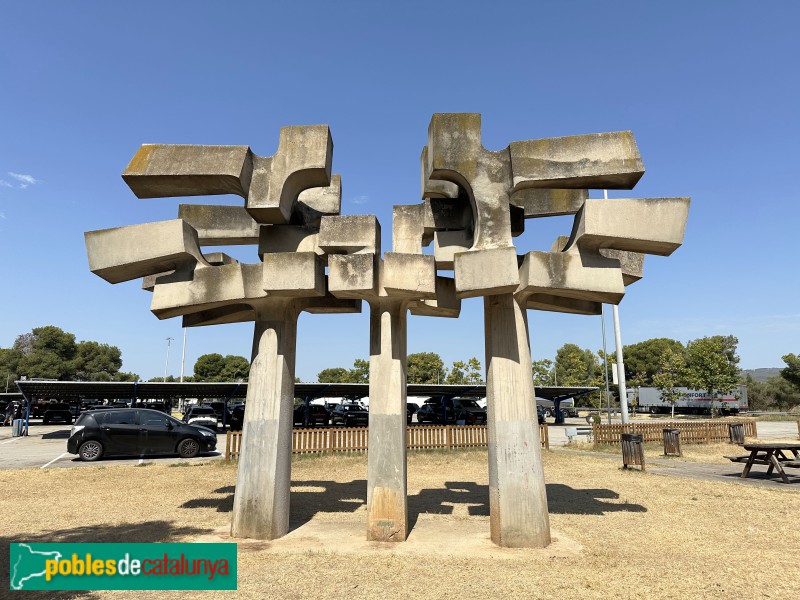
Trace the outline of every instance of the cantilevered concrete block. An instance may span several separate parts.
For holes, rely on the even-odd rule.
[[[321,217],[326,216],[339,215],[341,208],[341,175],[335,174],[331,178],[331,185],[327,187],[311,188],[301,192],[294,206],[291,218],[291,223],[296,224],[319,227]]]
[[[454,256],[454,269],[457,294],[459,298],[465,298],[510,293],[516,290],[520,282],[515,248],[511,247],[458,253]]]
[[[690,198],[650,198],[648,199],[621,199],[603,200],[595,199],[587,200],[577,216],[570,242],[585,248],[606,248],[666,256],[670,254],[682,244],[690,201]]]
[[[181,204],[179,208],[178,217],[186,221],[197,231],[200,245],[205,246],[228,245],[242,245],[257,244],[259,237],[259,225],[250,215],[244,207],[227,205]]]
[[[425,215],[426,207],[423,203],[412,205],[397,205],[393,207],[392,230],[392,247],[394,252],[416,254],[422,254],[422,246],[427,246],[433,238],[425,231]]]
[[[263,258],[266,254],[286,252],[313,252],[322,256],[322,251],[318,245],[318,229],[312,226],[290,225],[263,225],[260,230],[258,254]]]
[[[632,131],[614,132],[512,142],[509,147],[510,151],[514,191],[529,187],[554,188],[632,189],[644,173],[644,168]]]
[[[602,311],[602,303],[579,299],[557,296],[550,294],[533,294],[520,298],[527,310],[536,310],[583,315],[601,315]]]
[[[622,275],[618,261],[589,253],[583,254],[576,252],[530,252],[525,255],[520,271],[520,283],[517,293],[522,295],[543,294],[603,303],[618,304],[625,293]]]
[[[214,266],[237,263],[238,261],[223,252],[204,253],[205,260],[209,265]],[[145,276],[142,281],[142,289],[152,292],[159,278],[165,277],[165,282],[169,281],[165,276],[175,275],[175,271],[169,271],[161,273]],[[184,276],[186,280],[191,279],[191,271],[194,269],[189,269],[182,267],[181,271],[186,271]]]
[[[576,214],[588,197],[588,189],[547,189],[527,188],[513,193],[510,199],[511,203],[523,209],[525,218],[533,218]]]
[[[377,295],[377,271],[376,258],[374,254],[353,254],[345,255],[329,255],[329,290],[334,296],[342,298],[359,298]]]
[[[443,180],[431,179],[430,174],[428,156],[428,147],[424,146],[422,151],[420,160],[421,164],[420,173],[421,171],[421,186],[422,192],[421,197],[426,199],[435,198],[457,198],[459,195],[459,189],[457,184]]]
[[[437,269],[450,270],[454,269],[454,257],[456,253],[466,252],[470,249],[471,243],[471,238],[465,230],[454,230],[452,231],[436,231],[434,235],[434,256]]]
[[[245,302],[249,299],[245,289],[243,265],[237,263],[223,266],[195,268],[189,281],[178,280],[165,283],[161,277],[154,289],[151,304],[151,311],[160,319],[170,318],[217,307],[225,304]],[[262,289],[261,296],[266,297]]]
[[[330,185],[333,144],[328,125],[316,125],[315,126],[281,127],[279,146],[275,156],[268,158],[254,157],[253,177],[246,204],[247,211],[260,223],[284,223],[289,221],[295,201],[302,192],[310,188],[326,187]]]
[[[293,297],[320,296],[325,296],[325,283],[324,262],[315,252],[282,252],[265,254],[263,258],[263,288],[270,296],[289,296]]]
[[[151,198],[230,194],[246,197],[252,175],[252,154],[247,146],[219,146],[144,144],[138,150],[121,176],[138,198]]]
[[[409,309],[412,315],[452,318],[456,318],[460,315],[461,301],[457,298],[456,291],[455,282],[453,278],[436,275],[436,298],[431,300],[424,300],[412,303]]]
[[[117,283],[177,269],[181,266],[197,263],[207,264],[200,250],[196,231],[183,220],[171,220],[109,229],[85,232],[85,240],[91,272],[111,283]]]
[[[380,285],[390,297],[399,297],[413,299],[436,299],[436,270],[433,256],[420,254],[393,253],[387,252],[384,256],[382,265]]]
[[[375,215],[359,215],[355,216],[331,216],[322,217],[319,232],[319,246],[326,254],[371,254],[380,255],[380,225]]]
[[[433,198],[425,200],[425,208],[424,225],[426,232],[431,234],[436,231],[447,230],[467,230],[471,232],[473,228],[473,209],[467,196],[455,198]]]
[[[600,249],[599,252],[601,256],[619,261],[625,287],[639,280],[643,277],[643,266],[645,255],[641,253],[610,249]]]
[[[329,186],[331,182],[332,139],[327,125],[285,127],[281,129],[279,145],[276,155],[269,157],[256,156],[245,146],[143,145],[123,173],[123,178],[135,194],[141,198],[227,194],[235,194],[245,198],[247,210],[258,223],[289,223],[295,203],[303,190]]]

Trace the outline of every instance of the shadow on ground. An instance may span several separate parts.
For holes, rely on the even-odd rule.
[[[57,530],[35,534],[22,534],[14,537],[0,536],[0,596],[9,589],[10,563],[10,543],[139,543],[173,541],[182,536],[208,534],[212,529],[176,525],[173,521],[157,520],[139,523],[126,523],[115,525],[95,525]],[[80,599],[94,600],[99,597],[95,591],[31,591],[21,594],[19,598],[49,600],[55,598],[66,600]]]
[[[70,429],[64,429],[62,430],[58,430],[47,433],[42,434],[41,437],[43,439],[68,439],[70,435]]]
[[[352,513],[366,504],[366,480],[355,480],[344,483],[325,481],[297,481],[292,483],[291,504],[292,529],[309,521],[318,513]],[[408,497],[409,528],[413,528],[420,514],[453,514],[456,505],[466,505],[469,516],[489,516],[489,490],[487,485],[460,481],[448,481],[444,488],[426,489]],[[619,494],[609,489],[580,489],[561,484],[547,484],[547,491],[549,512],[555,514],[577,514],[600,515],[611,512],[646,512],[646,508],[640,504],[610,502],[619,498]],[[213,491],[213,497],[193,499],[182,504],[179,508],[214,508],[219,512],[231,512],[233,505],[234,486],[224,486]]]

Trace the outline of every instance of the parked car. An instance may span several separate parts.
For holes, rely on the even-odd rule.
[[[331,415],[331,425],[357,426],[360,425],[367,426],[369,418],[367,409],[357,403],[341,403],[335,407]]]
[[[206,427],[216,432],[217,424],[217,416],[214,410],[209,406],[190,406],[187,410],[183,417],[183,421],[188,424]]]
[[[537,404],[536,409],[537,409],[537,413],[538,423],[541,424],[546,424],[545,411],[545,410],[542,406]]]
[[[427,422],[431,423],[444,424],[456,423],[463,420],[466,425],[486,424],[486,410],[479,405],[474,399],[452,398],[437,398],[428,400],[417,412],[417,422],[422,423]]]
[[[308,425],[329,425],[330,413],[325,407],[320,405],[310,404],[308,407],[309,411],[308,418]],[[304,425],[306,408],[305,404],[300,404],[294,407],[293,418],[293,423],[296,425]]]
[[[69,405],[64,403],[53,403],[46,406],[42,417],[43,421],[43,424],[48,424],[54,421],[61,421],[70,424],[73,422],[73,416],[72,411]]]
[[[183,423],[159,411],[148,409],[108,409],[90,411],[82,413],[73,426],[67,444],[67,452],[78,455],[81,460],[94,461],[106,456],[140,456],[146,454],[177,454],[182,457],[189,458],[196,456],[201,452],[213,451],[216,447],[216,437],[215,433],[203,427]]]

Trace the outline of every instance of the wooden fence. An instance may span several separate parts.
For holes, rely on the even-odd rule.
[[[671,421],[649,422],[633,422],[626,424],[596,424],[592,426],[595,445],[604,444],[619,444],[622,433],[635,433],[642,434],[644,443],[651,442],[663,442],[663,430],[667,428],[680,430],[680,443],[698,443],[729,442],[729,428],[731,424],[739,423],[743,424],[745,437],[757,438],[756,420],[752,419],[738,419],[727,421],[716,420],[712,421]]]
[[[353,452],[366,452],[368,448],[368,428],[351,428],[329,427],[325,428],[293,429],[292,438],[292,450],[293,454],[310,453]],[[411,450],[440,449],[455,449],[488,446],[488,434],[486,425],[470,426],[416,426],[407,428],[407,448]],[[241,446],[241,431],[229,431],[226,438],[225,459],[238,458]],[[549,449],[549,438],[547,425],[540,425],[540,436],[542,448]]]

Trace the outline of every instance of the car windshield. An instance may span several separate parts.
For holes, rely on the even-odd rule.
[[[342,408],[347,411],[362,411],[365,409],[359,405],[344,405]]]
[[[194,416],[212,415],[215,414],[214,409],[207,407],[199,407],[191,409],[191,415]]]
[[[480,407],[475,400],[465,400],[461,399],[460,403],[462,407],[475,408],[480,408]]]

